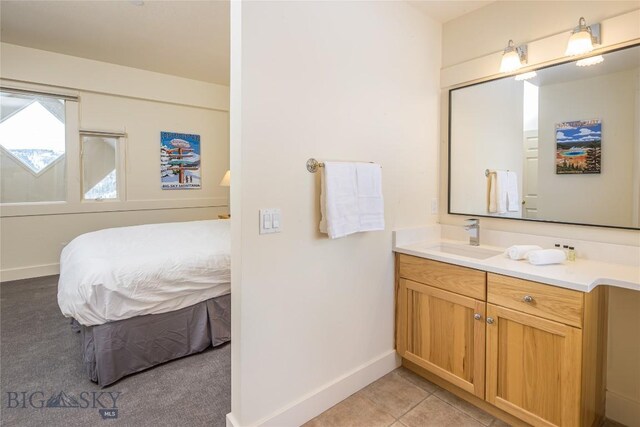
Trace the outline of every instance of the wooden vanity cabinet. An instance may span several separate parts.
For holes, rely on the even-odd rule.
[[[484,374],[485,370],[485,314],[486,304],[484,298],[486,286],[486,273],[466,268],[399,254],[398,263],[397,311],[397,351],[404,358],[480,398],[484,398],[485,390]],[[455,292],[442,289],[453,289]]]
[[[606,317],[607,287],[600,287],[589,293],[585,293],[405,255],[397,255],[397,350],[411,368],[415,365],[455,386],[445,388],[472,402],[507,413],[528,424],[536,426],[590,427],[598,424],[604,415],[606,344]],[[457,282],[458,286],[447,288],[447,281]],[[478,289],[484,289],[486,294],[478,295]]]

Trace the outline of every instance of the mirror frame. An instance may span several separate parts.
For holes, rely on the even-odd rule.
[[[513,77],[523,72],[536,71],[574,62],[578,60],[594,56],[607,54],[623,50],[640,47],[640,43],[635,40],[632,43],[610,49],[601,49],[595,50],[586,55],[581,56],[555,62],[537,67],[529,67],[504,75],[497,77],[484,79],[470,83],[462,83],[461,85],[452,87],[448,90],[448,114],[447,133],[448,131],[447,152],[447,214],[452,215],[508,220],[522,221],[535,223],[571,225],[640,231],[640,227],[632,227],[613,225],[595,224],[579,223],[563,221],[540,219],[518,218],[456,212],[451,212],[451,145],[452,105],[451,101],[453,91],[486,83]]]

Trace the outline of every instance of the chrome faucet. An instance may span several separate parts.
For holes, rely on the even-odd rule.
[[[473,246],[479,246],[479,219],[472,218],[465,221],[468,221],[468,225],[464,226],[465,230],[469,232],[470,238],[469,244]]]

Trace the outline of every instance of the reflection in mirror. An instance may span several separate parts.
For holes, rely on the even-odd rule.
[[[575,61],[537,70],[535,75],[525,80],[518,80],[512,76],[456,89],[450,91],[449,213],[630,228],[640,228],[640,45],[604,54],[603,61],[585,61],[590,66],[577,66]]]

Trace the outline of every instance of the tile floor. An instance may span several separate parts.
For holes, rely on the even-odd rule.
[[[509,425],[406,369],[398,368],[324,412],[304,425],[303,427],[468,427],[504,427]],[[620,424],[607,420],[602,427],[625,427]]]
[[[304,427],[432,427],[476,427],[491,426],[496,427],[509,426],[507,424],[404,368],[399,368],[388,374],[306,423]]]

